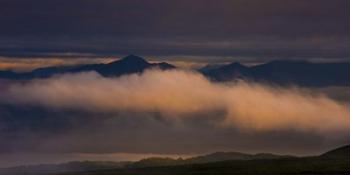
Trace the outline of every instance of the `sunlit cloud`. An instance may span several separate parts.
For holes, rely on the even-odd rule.
[[[0,57],[0,70],[11,70],[21,72],[30,71],[38,68],[54,66],[67,66],[85,64],[107,63],[113,61],[113,59],[111,58],[72,58],[68,59],[62,58],[56,58],[52,57],[48,58],[16,58]]]
[[[196,114],[221,110],[225,112],[222,120],[212,124],[221,127],[231,127],[238,128],[244,131],[268,131],[285,130],[310,131],[325,134],[343,131],[349,131],[350,125],[350,111],[347,105],[333,100],[322,94],[310,94],[296,88],[284,88],[245,82],[221,84],[211,82],[201,75],[190,71],[175,70],[167,71],[151,70],[140,75],[138,74],[123,76],[119,78],[105,78],[93,72],[77,74],[70,74],[42,80],[35,80],[21,84],[15,84],[6,90],[6,102],[29,105],[36,105],[59,109],[79,110],[91,112],[107,112],[111,113],[121,111],[148,112],[156,111],[172,119],[180,119],[191,116],[201,117]]]

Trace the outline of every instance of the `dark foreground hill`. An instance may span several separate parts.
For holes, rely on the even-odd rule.
[[[162,166],[187,165],[185,164],[203,164],[207,163],[224,161],[231,160],[253,160],[266,159],[264,160],[271,159],[275,159],[292,158],[293,156],[278,155],[272,154],[263,153],[257,154],[248,154],[237,152],[217,152],[215,153],[193,157],[185,159],[179,158],[180,159],[166,158],[156,158],[158,157],[150,158],[142,159],[142,160],[135,162],[127,166],[129,168],[140,168]]]
[[[298,158],[296,157],[282,157],[271,159],[258,159],[234,160],[230,160],[206,163],[192,163],[181,165],[176,165],[152,167],[136,168],[135,167],[110,170],[94,171],[79,173],[67,173],[62,175],[346,175],[350,174],[350,146],[346,146],[328,152],[319,156]],[[240,155],[244,157],[248,155],[239,153],[234,156]]]
[[[63,175],[346,175],[350,174],[350,159],[342,160],[336,160],[313,158],[294,158],[292,159],[287,159],[275,160],[277,159],[263,160],[227,161],[203,164],[195,164],[174,166],[160,167],[141,168],[108,170],[98,171],[93,171],[81,173],[72,173],[60,174]]]
[[[282,156],[270,154],[247,154],[235,152],[220,152],[186,159],[158,158],[149,158],[134,162],[122,162],[118,163],[108,162],[77,162],[55,165],[44,165],[24,167],[17,167],[10,169],[6,169],[0,170],[0,174],[13,175],[48,175],[52,174],[67,175],[152,175],[217,175],[233,174],[264,175],[294,174],[325,175],[329,175],[350,174],[350,146],[346,146],[328,152],[319,156],[309,157],[302,157]],[[9,170],[17,170],[12,172]]]
[[[292,156],[283,156],[271,154],[247,154],[236,152],[218,152],[216,153],[206,155],[193,157],[186,159],[178,158],[180,159],[167,158],[163,158],[155,157],[143,159],[139,161],[133,162],[109,162],[91,161],[71,162],[60,164],[47,164],[27,166],[21,166],[10,168],[0,169],[0,175],[4,174],[9,175],[43,175],[56,173],[75,172],[82,172],[94,170],[117,169],[137,169],[151,167],[162,167],[182,165],[201,164],[213,162],[217,162],[231,160],[247,160],[270,159],[280,159]]]

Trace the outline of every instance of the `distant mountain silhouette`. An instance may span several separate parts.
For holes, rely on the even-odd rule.
[[[103,76],[108,77],[115,77],[127,74],[137,73],[141,73],[147,69],[154,68],[158,68],[162,70],[172,69],[176,67],[165,62],[159,63],[150,63],[140,57],[133,55],[129,55],[120,60],[115,61],[107,64],[93,64],[87,65],[67,66],[63,66],[40,68],[36,69],[30,72],[22,73],[17,73],[10,71],[0,71],[0,78],[11,79],[26,79],[41,78],[45,78],[50,77],[57,74],[72,73],[77,73],[82,72],[93,71],[97,72]]]
[[[211,154],[200,156],[187,159],[187,161],[195,163],[204,163],[220,161],[233,160],[247,160],[253,157],[252,155],[243,153],[235,152],[217,152]]]
[[[146,158],[128,165],[128,168],[137,168],[154,167],[169,166],[178,165],[182,165],[187,163],[182,159],[178,159],[157,157],[152,157],[150,158]]]
[[[16,78],[17,75],[15,75],[17,74],[11,71],[0,71],[0,78],[8,79],[12,79]]]
[[[78,161],[59,164],[47,164],[24,166],[19,166],[10,168],[6,168],[0,169],[0,174],[13,175],[37,175],[56,174],[68,172],[79,172],[97,170],[111,169],[130,168],[162,167],[167,166],[181,165],[194,164],[200,164],[232,160],[241,160],[274,159],[278,159],[287,158],[293,156],[283,156],[263,153],[254,155],[250,154],[246,154],[237,152],[217,152],[211,154],[184,159],[180,158],[179,159],[155,157],[147,158],[134,162],[120,162],[98,161]]]
[[[233,80],[239,78],[249,77],[250,75],[249,68],[237,62],[234,62],[227,65],[217,66],[207,66],[199,70],[201,72],[205,75],[217,81],[226,81]]]
[[[247,160],[274,159],[293,158],[293,156],[283,155],[278,155],[266,153],[252,154],[248,154],[237,152],[217,152],[211,154],[200,156],[193,157],[185,159],[179,158],[180,159],[166,158],[160,158],[156,157],[143,159],[139,161],[133,163],[129,165],[129,167],[134,168],[154,167],[165,166],[179,165],[194,164],[202,164],[207,163],[224,161],[233,160]]]
[[[199,163],[205,163],[222,161],[233,160],[248,160],[267,159],[274,159],[289,158],[294,156],[280,155],[273,154],[267,153],[252,154],[248,154],[237,152],[215,152],[217,153],[207,154],[209,155],[200,156],[192,158],[187,159],[188,162]]]
[[[72,72],[95,71],[106,77],[115,76],[120,76],[125,74],[140,73],[147,69],[154,68],[158,68],[162,70],[171,69],[175,68],[176,67],[166,63],[148,63],[147,61],[140,57],[134,55],[130,55],[128,56],[123,58],[123,59],[106,64],[87,65],[72,69],[71,72]]]
[[[304,86],[330,86],[343,85],[345,86],[350,85],[350,80],[348,77],[350,74],[350,63],[313,63],[305,61],[273,61],[265,64],[258,65],[250,67],[244,66],[238,63],[233,63],[226,65],[221,66],[211,69],[201,69],[200,71],[206,76],[215,81],[230,81],[240,79],[244,79],[253,81],[264,82],[272,83],[282,85],[288,85],[292,84]]]
[[[290,170],[294,172],[297,168],[304,172],[320,171],[328,172],[330,167],[332,169],[338,166],[340,170],[346,169],[350,171],[349,167],[350,159],[350,145],[329,151],[319,156],[303,157],[297,157],[286,155],[278,155],[266,153],[253,154],[249,154],[237,152],[218,152],[206,155],[193,157],[185,159],[180,158],[176,159],[170,158],[162,158],[156,157],[143,159],[135,162],[115,162],[93,161],[70,162],[61,164],[47,164],[27,166],[19,166],[11,168],[6,168],[0,169],[0,174],[13,175],[35,175],[58,174],[68,172],[69,175],[77,173],[75,172],[90,171],[94,174],[103,174],[104,170],[109,172],[106,174],[121,172],[126,172],[136,170],[143,170],[146,168],[154,168],[161,167],[165,169],[173,167],[175,168],[187,167],[202,166],[206,168],[213,168],[223,165],[225,167],[238,166],[248,171],[251,169],[254,170],[256,165],[266,170],[265,163],[269,163],[269,168],[272,172],[276,173],[273,168],[279,165],[285,164],[281,170]],[[151,174],[144,172],[140,174]],[[320,173],[324,175],[328,173]],[[215,169],[219,171],[221,169]],[[315,165],[320,165],[316,167]]]
[[[350,158],[342,159],[335,158],[331,159],[315,156],[313,157],[300,157],[276,159],[252,160],[231,160],[194,164],[196,163],[182,164],[169,164],[173,161],[163,158],[167,163],[167,165],[162,166],[161,162],[162,158],[157,160],[158,164],[156,166],[132,167],[128,167],[119,169],[103,170],[81,173],[78,175],[103,175],[101,174],[126,175],[134,174],[141,175],[148,175],[152,174],[161,175],[192,175],[196,174],[205,175],[240,175],[244,174],[255,175],[281,175],[285,174],[294,175],[350,175]],[[76,173],[67,173],[66,175],[76,175]],[[181,162],[181,160],[172,160],[177,162]]]
[[[350,80],[348,77],[350,74],[350,63],[313,63],[305,61],[273,61],[264,64],[248,67],[236,62],[224,65],[209,65],[197,70],[201,73],[213,81],[233,81],[241,79],[252,81],[262,82],[283,85],[295,85],[316,87],[329,86],[350,86]],[[17,73],[10,71],[0,71],[0,78],[5,79],[22,79],[45,78],[58,74],[71,73],[76,73],[90,71],[94,71],[106,77],[115,77],[127,74],[137,73],[141,73],[146,70],[152,68],[158,68],[162,70],[174,69],[176,67],[165,62],[159,63],[150,63],[138,56],[133,55],[129,55],[120,60],[115,61],[107,64],[96,64],[69,66],[63,66],[40,68],[34,70],[30,72],[22,73]]]

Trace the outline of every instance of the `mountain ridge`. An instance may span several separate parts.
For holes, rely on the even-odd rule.
[[[85,161],[71,162],[60,164],[49,164],[25,166],[19,166],[10,168],[6,168],[0,169],[0,174],[5,172],[8,175],[21,175],[25,172],[26,175],[45,175],[51,173],[65,173],[61,171],[68,171],[72,173],[76,172],[101,170],[118,169],[140,169],[152,167],[167,167],[187,165],[194,165],[196,164],[201,165],[211,163],[223,162],[232,161],[240,162],[253,161],[277,161],[281,160],[281,162],[302,160],[303,163],[304,159],[330,162],[346,160],[350,160],[350,145],[346,145],[329,151],[323,154],[309,157],[297,157],[289,155],[279,155],[267,153],[248,154],[239,152],[217,152],[209,154],[198,156],[193,157],[185,159],[181,158],[176,159],[167,157],[163,158],[157,157],[153,157],[147,158],[134,162],[124,162],[92,161]],[[337,155],[345,153],[344,156],[331,156],[333,155]],[[40,169],[44,169],[46,171],[39,172]]]
[[[33,70],[29,72],[20,73],[16,73],[12,71],[0,71],[0,78],[9,79],[25,79],[44,78],[48,78],[55,75],[59,74],[72,73],[77,73],[81,72],[94,71],[106,77],[117,77],[123,75],[137,73],[141,73],[148,69],[154,68],[158,68],[162,70],[174,69],[176,67],[170,64],[164,62],[158,63],[150,63],[141,57],[133,55],[129,55],[121,59],[105,64],[88,64],[84,65],[62,66],[57,66],[38,68]]]
[[[226,64],[213,66],[208,65],[195,71],[197,71],[205,76],[209,79],[216,82],[221,82],[243,80],[268,83],[285,86],[286,85],[294,85],[310,87],[341,86],[350,86],[350,80],[347,75],[350,75],[350,63],[346,62],[342,63],[314,63],[306,61],[280,60],[277,60],[253,66],[246,66],[238,62],[234,62]],[[133,55],[129,55],[121,59],[105,64],[95,64],[68,66],[45,67],[36,69],[30,72],[20,73],[5,70],[0,72],[0,79],[13,79],[28,80],[36,78],[48,78],[56,74],[75,73],[90,71],[94,71],[106,77],[116,77],[128,74],[141,73],[148,69],[157,68],[163,70],[177,69],[176,67],[166,62],[154,63],[150,63],[141,57]]]
[[[280,60],[277,60],[262,64],[249,67],[243,66],[238,66],[235,62],[211,69],[200,72],[212,80],[222,82],[229,81],[233,81],[238,79],[242,79],[250,81],[259,82],[263,82],[281,85],[296,85],[313,87],[334,86],[350,86],[350,80],[347,75],[350,75],[350,63],[346,62],[342,63],[314,63],[306,61]],[[233,64],[237,65],[235,67],[231,66]]]

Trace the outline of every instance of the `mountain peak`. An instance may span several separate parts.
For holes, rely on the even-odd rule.
[[[233,68],[245,68],[247,67],[238,62],[233,62],[228,65],[226,66]]]
[[[170,64],[165,62],[160,62],[162,63],[155,63],[152,65],[156,66],[162,70],[166,70],[171,69],[177,68],[176,67]]]
[[[134,55],[129,55],[125,57],[120,60],[122,62],[138,63],[145,63],[149,64],[148,63],[144,58]]]

